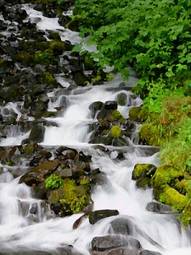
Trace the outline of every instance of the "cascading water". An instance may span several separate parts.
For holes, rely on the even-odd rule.
[[[66,97],[67,101],[67,105],[62,115],[55,118],[47,118],[51,121],[54,121],[57,125],[53,127],[46,127],[44,141],[40,144],[43,146],[55,146],[60,145],[71,146],[85,151],[92,155],[92,168],[99,168],[102,172],[106,174],[107,179],[106,183],[97,185],[92,194],[92,199],[94,202],[94,210],[103,209],[117,209],[121,216],[130,218],[142,232],[147,234],[155,243],[149,242],[148,238],[138,232],[134,236],[140,240],[142,246],[146,249],[158,251],[166,255],[187,255],[191,253],[191,242],[189,233],[178,225],[173,215],[166,215],[156,214],[149,212],[145,209],[148,202],[152,201],[152,189],[142,190],[137,189],[134,182],[131,178],[133,168],[136,163],[151,163],[157,165],[158,161],[157,154],[147,152],[148,146],[139,146],[132,142],[136,140],[134,134],[128,146],[121,148],[112,146],[108,146],[110,153],[105,153],[89,143],[90,136],[89,125],[96,121],[92,119],[89,108],[90,104],[96,101],[102,101],[115,100],[119,91],[123,91],[129,100],[129,106],[119,107],[119,111],[126,117],[128,117],[128,111],[131,106],[140,104],[140,99],[132,97],[132,92],[118,88],[119,80],[115,80],[109,83],[98,86],[87,87],[83,89],[74,89]],[[79,218],[80,214],[62,218],[56,217],[49,217],[41,201],[32,197],[30,188],[23,184],[19,184],[19,178],[14,179],[4,166],[0,176],[0,246],[2,251],[39,250],[52,251],[67,244],[72,245],[83,254],[89,254],[90,243],[95,236],[100,236],[108,233],[110,221],[120,216],[115,216],[101,220],[94,225],[90,225],[86,217],[77,229],[73,230],[73,223]],[[47,29],[58,30],[63,34],[64,28],[58,25],[56,19],[44,18],[41,13],[35,11],[28,7],[25,7],[32,22],[38,22],[37,27],[40,29]],[[22,139],[14,132],[14,139],[2,141],[1,145],[15,145],[21,142]],[[55,97],[54,93],[51,93],[49,107],[53,108],[58,106],[59,102],[59,97],[51,103],[51,97]],[[120,149],[123,149],[124,158],[119,161],[116,155]],[[73,35],[67,30],[67,34],[70,39]]]
[[[108,180],[105,185],[98,185],[92,194],[92,198],[94,202],[94,209],[118,209],[121,215],[130,216],[139,228],[148,233],[151,238],[157,242],[166,250],[177,249],[181,247],[186,247],[190,245],[190,239],[185,230],[179,229],[174,218],[169,215],[156,215],[145,210],[146,204],[152,200],[152,190],[145,191],[136,189],[134,182],[130,179],[133,167],[137,162],[157,164],[157,155],[150,156],[146,155],[144,148],[134,145],[130,148],[126,148],[125,159],[119,162],[115,158],[115,152],[118,148],[113,147],[110,156],[98,150],[94,149],[88,142],[88,123],[95,121],[90,116],[88,107],[93,102],[97,100],[105,101],[115,99],[118,92],[115,92],[115,86],[106,84],[102,86],[90,88],[84,92],[78,94],[74,91],[68,97],[69,105],[62,117],[53,119],[58,123],[59,127],[55,127],[47,128],[43,145],[71,145],[78,148],[79,146],[93,155],[92,162],[92,167],[98,168],[107,175]],[[87,218],[77,230],[72,230],[72,225],[79,215],[74,215],[70,217],[50,219],[41,217],[41,221],[31,223],[30,217],[22,216],[19,211],[19,202],[24,201],[30,205],[35,202],[31,196],[29,188],[22,184],[18,184],[18,180],[13,180],[8,176],[4,178],[5,173],[1,175],[1,181],[0,185],[1,221],[0,243],[2,247],[10,247],[15,250],[21,247],[29,249],[43,249],[52,250],[64,244],[71,244],[84,254],[88,253],[89,244],[94,236],[106,234],[108,230],[109,222],[114,218],[105,219],[93,226],[89,226]],[[145,249],[160,250],[145,239],[139,235],[139,239]],[[181,249],[181,254],[187,254],[185,249]],[[132,92],[125,92],[129,97]],[[121,110],[128,112],[128,107]],[[137,104],[135,98],[134,104]],[[167,254],[174,254],[174,252]]]

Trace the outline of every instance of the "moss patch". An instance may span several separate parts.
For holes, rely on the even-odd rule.
[[[49,200],[50,204],[55,204],[59,203],[61,205],[62,209],[62,214],[64,215],[68,215],[81,212],[89,203],[90,201],[90,196],[89,189],[87,185],[77,185],[74,180],[68,179],[64,179],[63,185],[58,189],[51,191],[49,196]]]

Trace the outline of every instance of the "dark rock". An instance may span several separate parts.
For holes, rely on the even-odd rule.
[[[104,105],[104,108],[108,110],[116,110],[117,108],[117,102],[115,101],[106,101]]]
[[[77,155],[78,152],[74,149],[71,149],[67,147],[61,146],[60,147],[56,149],[56,154],[57,156],[61,156],[63,160],[64,159],[65,161],[65,159],[69,159],[74,160]]]
[[[119,106],[120,105],[121,106],[125,106],[127,103],[127,95],[124,93],[122,92],[118,94],[116,100]]]
[[[120,248],[114,249],[108,252],[107,255],[139,255],[139,251],[136,249],[131,249],[124,247],[125,248]]]
[[[73,72],[72,75],[73,79],[77,85],[78,86],[86,86],[88,82],[88,79],[82,72],[78,71],[77,72]]]
[[[94,211],[89,214],[89,220],[90,224],[94,224],[100,220],[108,217],[115,216],[119,214],[118,210],[96,210],[98,211]]]
[[[145,250],[142,251],[138,254],[141,255],[163,255],[161,253],[153,251]]]
[[[116,218],[118,219],[114,219],[110,224],[111,224],[111,228],[110,231],[116,234],[127,235],[132,235],[134,233],[135,227],[132,221],[133,220],[131,220],[127,218]]]
[[[103,105],[103,102],[99,101],[97,101],[93,103],[89,106],[89,108],[92,114],[93,119],[94,118],[97,112],[102,109]]]
[[[53,160],[51,161],[45,161],[41,163],[36,167],[32,168],[29,172],[23,175],[20,179],[20,183],[24,182],[26,184],[30,186],[41,183],[45,180],[46,176],[51,174],[51,173],[55,171],[59,164],[59,161],[57,160]]]
[[[159,202],[154,201],[149,203],[148,203],[146,207],[147,210],[153,212],[161,214],[171,214],[173,213],[171,207],[167,205],[163,204]]]
[[[29,211],[31,214],[37,214],[38,212],[38,207],[37,203],[33,203]]]
[[[35,124],[32,128],[32,129],[29,136],[29,141],[34,143],[38,143],[42,142],[44,138],[45,128],[44,126],[37,124]]]
[[[126,238],[122,236],[118,235],[109,235],[105,236],[94,237],[91,243],[92,249],[94,251],[104,251],[109,250],[120,247],[127,247],[139,249],[141,248],[141,245],[139,241],[131,237],[128,237]]]

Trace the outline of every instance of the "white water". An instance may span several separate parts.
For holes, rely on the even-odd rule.
[[[180,230],[172,216],[154,214],[145,210],[146,204],[152,200],[152,190],[137,190],[135,184],[131,179],[132,170],[135,164],[147,162],[158,164],[157,155],[150,156],[146,156],[143,148],[137,146],[133,146],[126,152],[124,160],[118,162],[115,158],[115,148],[112,148],[114,152],[109,155],[95,149],[88,143],[90,134],[88,131],[88,124],[96,121],[91,118],[89,110],[89,105],[93,102],[98,100],[104,102],[108,100],[114,100],[118,92],[114,90],[108,90],[108,88],[115,88],[119,83],[117,79],[113,83],[100,86],[96,86],[79,90],[75,90],[67,97],[69,104],[62,116],[53,119],[60,127],[47,127],[44,140],[42,145],[71,145],[77,148],[82,148],[92,155],[92,168],[98,168],[106,174],[108,180],[106,184],[98,185],[92,194],[92,198],[94,202],[94,210],[99,209],[118,209],[121,215],[125,217],[131,217],[136,225],[164,248],[164,250],[160,250],[138,235],[136,237],[140,240],[142,245],[145,249],[158,250],[165,255],[191,255],[190,241],[190,237],[183,228]],[[77,230],[72,229],[73,222],[80,216],[80,214],[69,217],[48,219],[43,213],[40,208],[40,201],[33,199],[29,188],[22,184],[18,184],[18,179],[13,179],[12,175],[5,170],[0,176],[0,247],[10,249],[16,250],[21,248],[41,250],[52,250],[65,244],[71,244],[84,254],[88,254],[88,251],[92,238],[96,236],[107,234],[109,223],[114,217],[104,219],[92,226],[86,218]],[[27,9],[30,18],[40,17],[37,27],[41,29],[61,29],[57,24],[57,20],[51,19],[52,24],[40,14],[31,9]],[[20,205],[27,204],[29,209],[35,203],[37,203],[38,209],[37,219],[33,218],[28,211],[24,216],[21,212]],[[2,145],[13,145],[21,143],[20,137],[15,135],[11,143],[7,141]],[[124,116],[128,116],[129,107],[120,107],[119,109]],[[131,102],[134,105],[139,105],[141,100],[137,99]],[[132,93],[124,91],[129,98]],[[54,105],[57,106],[57,100]]]
[[[54,119],[61,127],[47,127],[43,145],[71,145],[77,148],[82,147],[92,155],[92,168],[98,168],[107,175],[108,180],[106,184],[98,185],[92,194],[92,198],[94,202],[94,210],[101,209],[115,209],[119,210],[120,214],[126,217],[132,217],[133,221],[139,228],[147,233],[151,238],[159,243],[166,250],[161,252],[166,255],[177,254],[187,255],[191,253],[190,244],[190,238],[183,229],[180,231],[174,219],[169,215],[162,215],[154,214],[145,210],[146,204],[152,200],[152,191],[148,189],[145,191],[136,189],[135,184],[131,179],[131,175],[133,167],[137,162],[141,163],[148,162],[158,164],[157,155],[149,156],[145,156],[144,149],[134,146],[125,155],[125,159],[121,161],[115,160],[115,152],[108,155],[103,152],[94,149],[88,142],[89,133],[87,123],[93,122],[88,108],[91,103],[98,100],[103,101],[115,99],[118,92],[108,91],[107,87],[114,88],[117,83],[109,85],[96,86],[83,91],[74,90],[68,97],[69,105],[62,117]],[[19,211],[19,201],[24,200],[31,204],[37,200],[32,199],[29,188],[22,184],[17,184],[17,180],[11,180],[10,175],[8,179],[2,178],[0,185],[0,203],[1,207],[0,214],[0,245],[3,247],[10,247],[17,250],[21,246],[28,249],[34,249],[51,250],[66,244],[71,244],[84,254],[88,254],[88,248],[93,237],[106,234],[109,227],[109,223],[114,217],[105,219],[92,226],[89,223],[86,218],[76,231],[72,229],[72,225],[79,215],[74,215],[70,217],[50,219],[49,220],[45,217],[41,217],[41,221],[36,223],[30,220],[30,217],[23,217]],[[155,247],[142,237],[137,234],[137,237],[145,249],[159,250]],[[121,107],[120,110],[128,115],[128,107]],[[140,103],[140,100],[135,100],[133,104]],[[131,92],[124,92],[131,97]]]

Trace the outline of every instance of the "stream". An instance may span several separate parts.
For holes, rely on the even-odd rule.
[[[159,156],[155,148],[145,145],[139,145],[137,131],[140,125],[136,124],[136,129],[127,140],[127,146],[117,146],[98,144],[91,144],[90,139],[93,131],[88,127],[96,122],[96,116],[92,117],[89,106],[96,101],[106,102],[115,100],[120,92],[126,95],[128,103],[124,106],[118,106],[118,110],[124,118],[128,118],[129,109],[133,106],[139,106],[142,102],[140,98],[133,95],[131,88],[137,79],[131,74],[125,87],[118,85],[123,82],[119,74],[112,80],[99,85],[89,85],[85,87],[75,87],[69,91],[70,81],[64,80],[60,74],[57,78],[64,92],[58,94],[56,89],[47,93],[48,99],[48,110],[53,111],[59,106],[63,96],[67,102],[66,109],[57,116],[43,118],[48,122],[52,122],[56,125],[47,125],[45,129],[44,140],[38,144],[45,148],[53,148],[59,146],[67,146],[92,156],[91,163],[91,169],[99,168],[106,178],[105,183],[97,184],[90,196],[94,202],[92,210],[111,209],[118,210],[119,215],[106,218],[99,221],[95,225],[90,225],[88,218],[84,218],[82,222],[77,229],[73,229],[73,224],[83,213],[65,217],[53,217],[46,211],[42,200],[34,198],[31,188],[18,182],[20,177],[14,176],[6,165],[2,165],[2,171],[0,177],[0,254],[25,254],[25,251],[38,251],[53,252],[67,245],[71,245],[82,254],[89,254],[90,245],[93,237],[108,235],[110,224],[114,219],[123,217],[131,220],[140,231],[134,231],[133,237],[139,240],[144,249],[158,252],[164,255],[191,255],[191,236],[189,231],[180,226],[173,214],[157,214],[146,210],[147,204],[153,200],[152,189],[138,189],[132,179],[132,172],[136,163],[150,163],[157,166],[159,162]],[[57,18],[45,18],[40,11],[34,10],[29,4],[21,7],[27,12],[29,21],[36,24],[37,30],[44,31],[48,30],[57,31],[63,41],[68,40],[74,45],[81,40],[78,34],[59,25]],[[23,131],[19,129],[9,129],[8,136],[0,141],[0,147],[12,147],[21,144],[24,139],[28,138],[31,130]],[[10,102],[8,107],[17,113],[18,118],[22,115],[19,105]],[[37,215],[28,213],[35,203],[37,210]],[[119,160],[118,155],[121,151],[124,157]],[[34,252],[30,254],[39,254]]]

